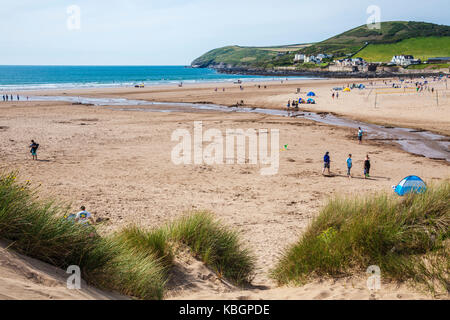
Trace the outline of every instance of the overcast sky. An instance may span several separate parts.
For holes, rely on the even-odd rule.
[[[352,0],[342,1],[330,0],[171,0],[77,0],[0,0],[0,64],[81,65],[188,65],[194,59],[209,50],[227,45],[262,46],[303,43],[320,41],[365,23],[370,15],[365,12],[370,5],[380,6],[382,21],[401,20],[423,21],[450,25],[450,0],[409,1],[397,0]],[[75,5],[80,9],[80,29],[69,30],[68,24],[76,28],[76,10],[68,14],[68,8]]]

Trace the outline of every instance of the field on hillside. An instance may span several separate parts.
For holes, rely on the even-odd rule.
[[[385,44],[374,44],[370,45],[361,51],[358,56],[363,58],[367,61],[372,62],[387,62],[391,60],[394,55],[412,55],[416,58],[426,60],[431,57],[448,56],[450,55],[450,37],[429,37],[425,38],[413,38],[401,41],[397,43]]]

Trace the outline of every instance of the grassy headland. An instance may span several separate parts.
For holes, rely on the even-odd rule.
[[[320,53],[333,54],[335,58],[351,56],[356,53],[369,61],[384,62],[389,62],[393,55],[410,54],[422,59],[430,57],[445,56],[450,55],[450,26],[421,22],[407,21],[393,21],[391,22],[382,22],[380,30],[370,29],[365,25],[353,29],[318,43],[301,45],[281,46],[271,48],[253,47],[229,46],[212,50],[193,61],[192,65],[198,67],[228,67],[269,69],[282,66],[292,66],[294,62],[294,57],[297,52],[308,55],[315,55]]]

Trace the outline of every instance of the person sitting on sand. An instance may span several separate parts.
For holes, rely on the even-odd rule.
[[[93,225],[95,222],[91,214],[87,211],[86,210],[85,206],[81,206],[81,211],[76,214],[75,218],[75,222],[88,226],[89,225]]]
[[[369,155],[366,155],[366,157],[364,163],[364,173],[365,179],[369,178],[370,176],[370,171],[371,165]]]
[[[30,153],[32,154],[32,158],[33,160],[37,160],[37,151],[39,146],[40,145],[33,140],[31,140],[31,145],[29,146],[30,148]]]
[[[331,175],[330,168],[331,159],[330,161],[329,151],[328,153],[327,151],[324,157],[324,167],[322,171],[322,175],[325,175],[325,170],[328,169],[328,175]]]
[[[349,154],[349,156],[347,160],[347,166],[348,172],[347,170],[347,175],[349,178],[350,179],[352,178],[351,174],[352,164],[352,154]]]

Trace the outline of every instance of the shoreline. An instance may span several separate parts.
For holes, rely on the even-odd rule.
[[[335,71],[330,71],[326,70],[322,71],[314,70],[271,70],[233,67],[231,68],[222,68],[208,67],[215,69],[217,72],[225,74],[239,74],[248,75],[271,76],[289,77],[290,76],[300,76],[324,78],[337,79],[352,79],[356,78],[361,79],[370,79],[391,78],[398,77],[405,78],[428,77],[443,75],[449,75],[450,72],[443,72],[439,71],[435,72],[424,72],[420,71],[406,72],[389,72],[385,71],[379,72],[357,72]]]
[[[65,95],[98,98],[117,98],[121,97],[133,100],[142,100],[154,102],[171,103],[217,104],[230,107],[236,106],[239,101],[244,100],[243,107],[282,110],[286,110],[286,101],[299,96],[305,96],[309,90],[316,91],[318,95],[316,104],[312,105],[303,104],[300,108],[305,111],[320,113],[328,113],[349,119],[384,126],[393,126],[427,131],[448,137],[450,136],[450,113],[444,108],[450,101],[450,90],[446,89],[443,81],[434,83],[439,86],[441,107],[437,108],[434,105],[430,111],[439,112],[435,117],[422,107],[435,103],[435,97],[427,93],[404,93],[402,89],[391,89],[389,84],[397,82],[394,78],[366,79],[352,79],[309,79],[291,80],[242,82],[243,91],[239,91],[239,84],[219,82],[196,84],[185,84],[181,88],[176,85],[155,85],[142,88],[127,87],[117,88],[89,88],[81,89],[33,90],[24,92],[29,95],[33,94],[47,96]],[[344,87],[353,82],[365,84],[369,87],[365,90],[358,90],[354,93],[343,94],[339,100],[333,101],[330,96],[331,88],[338,86]],[[424,116],[410,115],[411,111],[416,110]],[[257,89],[257,86],[267,86],[267,89]],[[297,94],[294,90],[301,87],[301,92]],[[369,84],[374,81],[375,86],[370,89]],[[373,107],[373,102],[378,103],[377,107]],[[411,101],[405,105],[404,100]],[[218,92],[214,92],[215,88],[219,88]],[[428,117],[430,120],[423,123]],[[221,92],[222,87],[226,92]],[[319,88],[328,89],[325,91]]]
[[[112,110],[117,110],[143,112],[190,112],[199,113],[207,111],[210,112],[227,112],[254,113],[309,120],[314,122],[327,124],[336,127],[343,127],[349,129],[355,129],[361,126],[368,136],[368,140],[377,140],[382,141],[386,144],[392,142],[402,150],[410,154],[435,160],[442,160],[450,163],[450,158],[446,153],[448,147],[443,146],[447,142],[450,147],[450,137],[443,135],[437,135],[429,131],[375,124],[347,118],[332,112],[315,112],[306,110],[292,111],[285,111],[282,109],[272,109],[244,108],[237,106],[232,106],[228,107],[205,102],[201,103],[187,103],[153,102],[142,100],[112,99],[91,98],[67,96],[56,96],[52,97],[46,96],[46,99],[41,100],[37,97],[33,96],[31,102],[43,102],[47,101],[52,102],[70,103],[73,105],[78,105],[98,107],[106,107]],[[422,141],[423,146],[416,146],[407,140],[418,140]],[[78,102],[73,100],[78,98]]]

